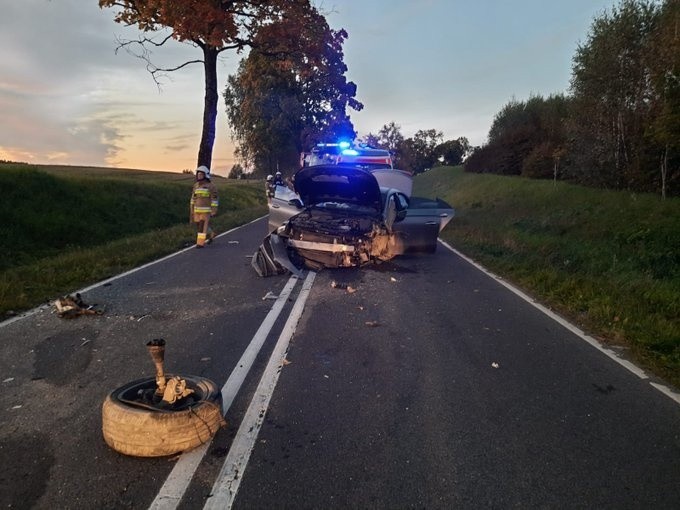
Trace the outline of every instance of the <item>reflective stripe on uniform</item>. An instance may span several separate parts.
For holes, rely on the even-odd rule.
[[[199,206],[194,206],[194,213],[203,214],[210,214],[211,212],[211,207]]]
[[[210,190],[207,188],[196,188],[194,191],[194,196],[199,197],[210,197]]]

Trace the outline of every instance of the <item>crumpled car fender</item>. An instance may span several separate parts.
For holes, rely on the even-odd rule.
[[[289,271],[294,275],[300,277],[302,276],[302,270],[295,266],[288,257],[287,250],[280,236],[274,233],[272,233],[265,237],[265,238],[252,258],[251,264],[259,276],[263,277],[283,274]]]

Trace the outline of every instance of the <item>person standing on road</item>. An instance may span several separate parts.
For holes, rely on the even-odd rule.
[[[273,196],[274,198],[275,186],[273,182],[273,177],[270,173],[266,178],[265,188],[266,190],[266,195],[269,203],[271,203]]]
[[[219,203],[217,188],[210,180],[210,170],[205,166],[199,166],[196,171],[196,181],[193,187],[190,203],[190,222],[196,223],[197,231],[196,248],[202,248],[206,243],[210,243],[215,236],[209,224],[211,217],[216,216]]]

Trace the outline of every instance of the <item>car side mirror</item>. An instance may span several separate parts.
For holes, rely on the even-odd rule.
[[[395,222],[399,222],[404,220],[407,216],[408,202],[404,196],[400,194],[396,194],[394,197],[396,212]]]
[[[297,208],[297,209],[301,209],[304,207],[300,199],[295,198],[288,201],[288,204]]]

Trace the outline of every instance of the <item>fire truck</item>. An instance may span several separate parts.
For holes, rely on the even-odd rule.
[[[376,179],[380,187],[398,189],[410,197],[412,189],[412,173],[394,168],[391,153],[387,150],[374,148],[363,145],[352,146],[349,142],[340,142],[336,143],[320,143],[310,152],[301,154],[301,167],[329,164],[333,165],[358,167],[370,171]]]
[[[363,145],[352,145],[348,142],[340,142],[336,143],[318,143],[311,152],[301,154],[301,166],[304,167],[325,164],[331,164],[359,166],[368,170],[381,169],[393,169],[393,164],[391,155],[388,150],[374,148]]]

